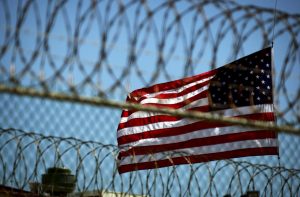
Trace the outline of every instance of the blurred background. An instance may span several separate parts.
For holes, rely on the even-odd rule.
[[[90,105],[79,101],[78,97],[119,101],[124,101],[128,93],[138,88],[191,76],[222,66],[248,54],[272,45],[274,50],[274,94],[278,125],[285,125],[299,129],[300,125],[300,11],[300,1],[286,1],[278,0],[275,11],[276,0],[254,1],[207,1],[185,0],[163,1],[132,0],[126,1],[117,0],[113,1],[106,0],[74,1],[66,0],[50,1],[24,0],[14,1],[0,0],[0,183],[2,190],[9,193],[13,191],[29,193],[31,183],[42,183],[42,175],[51,167],[68,168],[77,179],[73,196],[111,195],[178,196],[223,196],[227,194],[238,196],[256,191],[262,196],[298,196],[300,192],[300,136],[279,132],[279,143],[280,159],[275,156],[251,157],[141,171],[119,175],[116,168],[117,145],[116,132],[122,110],[100,105]],[[59,95],[68,95],[69,101],[63,101],[59,99]],[[37,96],[36,92],[43,93],[43,97]],[[55,93],[55,97],[46,93]]]

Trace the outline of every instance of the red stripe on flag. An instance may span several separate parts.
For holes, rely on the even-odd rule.
[[[154,115],[156,116],[151,116],[143,118],[135,118],[123,123],[120,123],[117,130],[119,130],[127,127],[140,126],[149,124],[162,122],[167,121],[177,121],[182,119],[181,117],[177,117],[169,115]],[[202,107],[197,107],[186,110],[187,111],[193,111],[204,112],[208,112],[209,110],[209,106],[200,106]]]
[[[127,151],[120,152],[119,154],[119,158],[136,155],[150,154],[167,151],[179,149],[190,148],[204,146],[219,144],[240,141],[259,139],[263,139],[272,138],[276,139],[276,136],[274,132],[266,130],[261,130],[259,131],[249,131],[231,134],[221,135],[214,136],[188,140],[181,142],[169,144],[156,145],[148,146],[137,146],[132,148]]]
[[[119,173],[123,173],[136,170],[154,169],[157,168],[177,165],[182,164],[190,164],[195,163],[206,162],[216,160],[220,160],[234,158],[251,156],[270,155],[278,155],[278,147],[260,147],[258,148],[252,148],[242,149],[230,151],[214,153],[199,155],[194,155],[190,156],[173,158],[170,160],[167,159],[150,162],[134,163],[135,164],[120,165],[118,168]]]
[[[155,103],[145,103],[142,105],[147,106],[151,106],[160,107],[176,109],[183,107],[189,104],[194,101],[204,98],[207,98],[208,92],[206,89],[205,91],[203,91],[197,94],[196,95],[184,100],[184,101],[173,104],[169,104]],[[135,101],[131,101],[131,103],[140,103],[136,101]]]
[[[209,79],[208,81],[203,82],[199,84],[197,84],[188,88],[184,89],[184,90],[178,93],[164,93],[158,94],[152,97],[151,96],[150,98],[165,99],[167,99],[179,97],[187,94],[197,90],[209,84],[210,83]],[[143,96],[141,97],[137,100],[136,100],[138,103],[145,99],[146,99],[150,97],[147,97],[148,96]]]
[[[156,93],[162,91],[171,90],[194,82],[197,81],[207,78],[208,78],[216,74],[217,70],[215,69],[198,75],[181,79],[169,82],[158,84],[145,88],[138,89],[134,91],[131,93],[130,94],[131,97],[140,97],[146,94]]]

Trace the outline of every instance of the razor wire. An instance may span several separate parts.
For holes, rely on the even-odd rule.
[[[263,48],[271,44],[271,38],[273,27],[273,9],[263,8],[255,6],[243,6],[234,1],[172,1],[154,2],[131,0],[133,1],[91,1],[83,3],[82,1],[72,2],[64,0],[54,2],[48,1],[45,5],[38,1],[30,0],[25,2],[19,1],[16,6],[12,6],[13,2],[1,1],[2,22],[1,35],[2,33],[0,55],[1,83],[10,86],[32,87],[42,91],[61,91],[75,95],[97,96],[110,98],[117,93],[123,95],[136,84],[140,87],[150,85],[162,81],[168,81],[198,73],[205,66],[212,68],[220,67],[220,55],[228,62],[233,60],[240,56],[245,54],[246,48],[253,40],[257,42],[257,47]],[[282,62],[277,62],[276,72],[275,94],[279,120],[285,124],[299,127],[299,82],[294,88],[290,88],[291,84],[299,78],[299,41],[300,23],[299,14],[291,14],[278,10],[276,17],[276,27],[274,32],[275,46],[283,37],[284,47],[278,47],[282,56]],[[84,52],[89,46],[95,49],[94,55],[90,56]]]
[[[117,173],[116,160],[118,150],[115,144],[115,135],[119,113],[110,108],[115,107],[120,108],[131,107],[131,103],[119,103],[114,100],[123,100],[128,92],[134,89],[197,74],[221,66],[242,56],[270,45],[272,41],[272,35],[274,14],[272,9],[255,6],[242,5],[235,1],[197,1],[190,0],[156,1],[139,0],[119,1],[100,0],[82,1],[61,0],[57,1],[4,1],[0,2],[0,174],[1,184],[28,190],[30,182],[39,182],[41,174],[50,166],[65,166],[71,169],[78,179],[76,187],[76,192],[94,191],[115,191],[125,194],[138,194],[149,196],[221,196],[228,194],[239,196],[249,191],[258,190],[262,196],[298,196],[300,187],[298,136],[294,137],[280,133],[285,144],[281,148],[281,167],[277,161],[263,164],[253,160],[229,160],[181,166],[129,173],[121,176]],[[300,109],[300,86],[299,77],[300,51],[299,47],[300,15],[285,12],[278,9],[276,16],[276,27],[274,32],[275,66],[275,103],[280,127],[299,131]],[[87,135],[94,140],[80,139]],[[101,106],[108,106],[108,111],[102,110]],[[86,102],[92,106],[84,106]]]
[[[271,166],[243,161],[239,162],[232,160],[218,161],[213,164],[209,163],[190,165],[186,168],[175,166],[165,169],[148,170],[145,176],[142,172],[133,172],[125,176],[119,176],[116,166],[118,149],[115,145],[102,143],[93,141],[85,141],[71,137],[67,138],[52,136],[46,136],[36,133],[13,129],[1,129],[0,136],[6,142],[0,144],[0,162],[1,182],[8,185],[15,185],[19,188],[25,189],[29,187],[29,183],[36,183],[40,180],[40,176],[45,173],[48,166],[46,164],[50,160],[53,166],[68,167],[75,175],[77,179],[77,192],[83,192],[91,190],[98,191],[99,195],[105,191],[112,191],[122,193],[123,196],[136,194],[147,196],[172,196],[176,191],[176,196],[222,196],[226,195],[239,196],[250,191],[260,191],[261,196],[297,196],[300,192],[300,169],[290,169],[278,166]],[[16,153],[8,158],[3,156],[3,152],[7,151],[9,148]],[[221,184],[220,179],[226,173],[226,181]],[[185,177],[181,177],[182,170],[185,170]],[[34,150],[35,154],[28,154]],[[208,179],[202,178],[208,175]],[[114,161],[113,165],[110,160]]]

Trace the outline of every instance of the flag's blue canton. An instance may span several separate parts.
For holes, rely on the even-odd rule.
[[[250,55],[235,61],[229,64],[218,69],[217,73],[211,81],[209,89],[209,94],[210,104],[212,109],[222,109],[234,107],[247,106],[252,105],[273,103],[272,92],[272,81],[271,60],[270,47],[259,52],[254,53]]]

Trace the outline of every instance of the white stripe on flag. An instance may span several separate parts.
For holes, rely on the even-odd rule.
[[[155,138],[142,139],[138,141],[120,145],[118,146],[121,148],[121,152],[129,149],[134,146],[134,147],[138,147],[154,145],[160,145],[169,144],[187,141],[193,139],[209,137],[222,135],[239,133],[251,131],[255,131],[262,130],[256,128],[250,127],[232,126],[229,126],[225,127],[221,127],[198,130],[180,135],[163,137]]]
[[[175,128],[181,126],[187,125],[198,121],[200,120],[188,119],[184,118],[179,120],[175,121],[162,122],[149,124],[141,126],[126,127],[126,128],[121,129],[117,132],[117,136],[119,137],[127,135],[135,134],[153,130],[169,128]],[[263,105],[249,106],[236,108],[234,109],[229,109],[217,111],[216,113],[221,114],[225,116],[234,116],[251,114],[255,113],[255,111],[263,113],[264,112],[273,112],[273,104],[265,104]],[[145,115],[148,113],[144,111]],[[136,117],[139,118],[141,117]]]
[[[118,134],[118,137],[134,134],[141,133],[153,130],[170,128],[174,128],[178,127],[183,126],[194,123],[199,121],[200,120],[192,119],[180,119],[182,120],[172,121],[167,121],[155,123],[145,125],[141,126],[137,126],[124,128],[119,130],[117,134]]]

